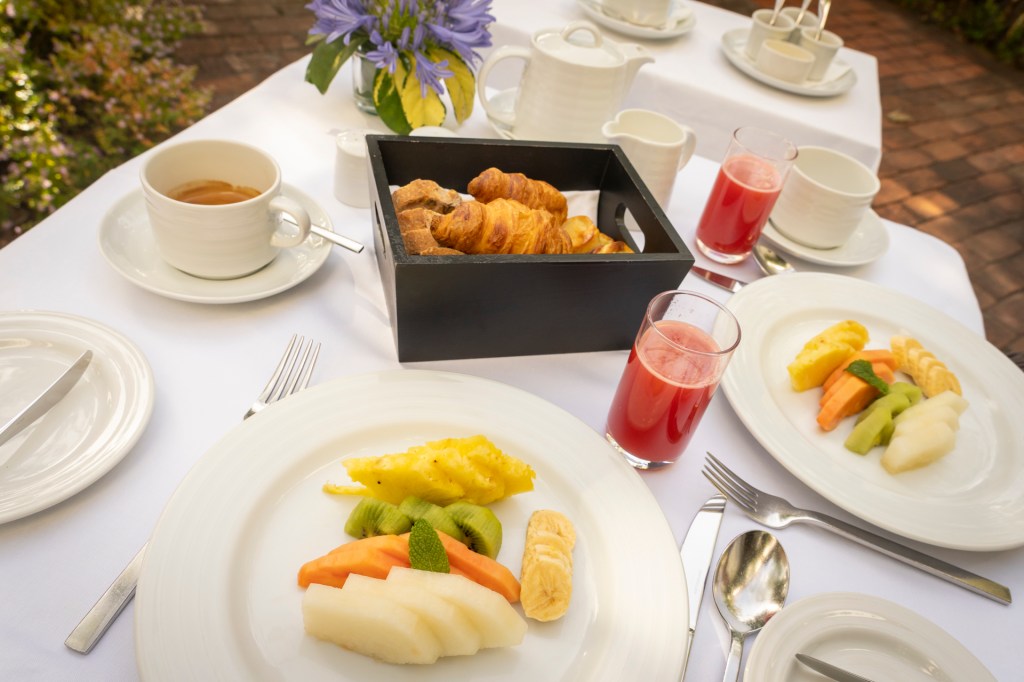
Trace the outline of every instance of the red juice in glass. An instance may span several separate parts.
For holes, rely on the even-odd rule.
[[[698,225],[696,234],[699,250],[714,261],[725,263],[735,263],[747,258],[768,219],[781,191],[791,163],[796,157],[796,149],[787,141],[771,133],[750,128],[741,128],[734,133],[733,141],[722,164]]]
[[[630,457],[645,461],[639,467],[646,468],[652,464],[661,465],[675,461],[685,449],[716,389],[726,360],[715,340],[702,330],[688,323],[674,320],[662,320],[646,330],[633,346],[609,412],[606,431],[615,444]]]

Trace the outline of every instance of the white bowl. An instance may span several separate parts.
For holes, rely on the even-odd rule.
[[[757,68],[767,75],[792,83],[800,83],[805,80],[814,65],[815,57],[809,50],[784,40],[774,39],[769,39],[764,41],[755,62]]]

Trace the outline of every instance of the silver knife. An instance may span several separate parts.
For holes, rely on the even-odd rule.
[[[722,274],[708,270],[702,267],[694,265],[690,271],[711,283],[721,288],[734,293],[738,292],[746,283]]]
[[[683,564],[688,594],[688,630],[683,671],[682,676],[685,677],[686,666],[689,662],[690,650],[694,638],[707,576],[709,572],[714,554],[720,525],[727,498],[721,495],[714,495],[705,502],[692,521],[683,542],[680,552]]]
[[[10,420],[0,428],[0,446],[5,443],[28,426],[37,420],[59,402],[71,389],[78,381],[92,360],[92,351],[87,350],[59,377],[42,393]]]
[[[872,680],[845,670],[821,660],[802,653],[798,653],[794,655],[798,661],[809,668],[829,678],[838,682],[872,682]]]

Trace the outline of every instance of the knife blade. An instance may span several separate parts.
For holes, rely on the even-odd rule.
[[[702,267],[696,265],[691,267],[691,272],[701,277],[707,281],[721,288],[734,293],[738,292],[746,283],[722,274],[708,270]]]
[[[727,498],[719,494],[711,497],[703,504],[691,523],[683,542],[680,552],[683,563],[688,595],[688,630],[683,671],[683,678],[690,656],[690,650],[694,638],[707,576],[709,572],[714,554],[720,525]]]
[[[93,355],[91,350],[87,350],[79,356],[73,364],[45,390],[10,420],[0,428],[0,446],[38,419],[64,398],[81,377],[90,363]]]
[[[794,655],[798,661],[809,668],[838,682],[872,682],[872,680],[845,670],[821,660],[802,653],[798,653]]]

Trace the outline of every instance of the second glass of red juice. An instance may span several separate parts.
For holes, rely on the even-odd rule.
[[[740,327],[732,313],[712,299],[694,292],[668,291],[657,295],[650,303],[628,359],[610,409],[606,427],[606,439],[637,469],[653,469],[663,467],[675,462],[685,449],[713,395],[740,338]]]
[[[729,264],[740,262],[749,256],[775,204],[793,162],[797,156],[797,147],[781,136],[770,131],[752,127],[743,127],[735,130],[697,228],[696,236],[698,249],[707,257],[717,262]]]

